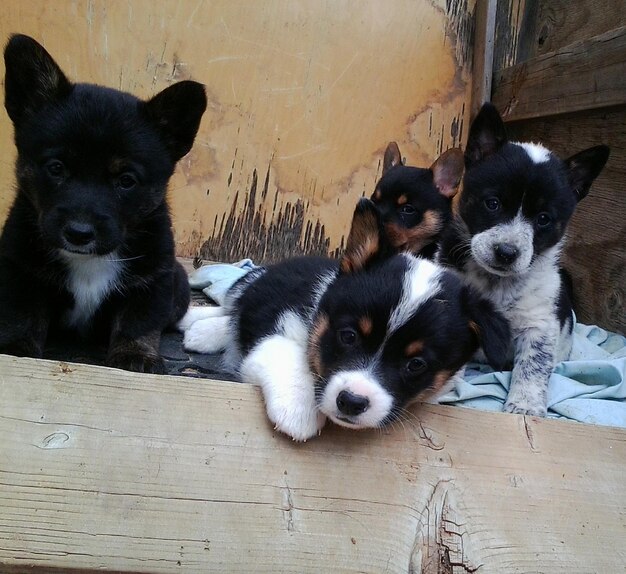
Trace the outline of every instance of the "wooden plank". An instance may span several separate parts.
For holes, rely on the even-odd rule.
[[[497,27],[494,70],[499,70],[528,60],[537,56],[553,52],[572,43],[599,35],[626,24],[626,11],[622,0],[581,0],[574,2],[570,0],[544,0],[540,2],[521,0],[498,0]]]
[[[0,356],[0,571],[5,572],[226,572],[368,572],[450,574],[473,572],[504,574],[522,572],[612,573],[625,571],[626,434],[624,430],[439,406],[415,406],[401,422],[384,431],[354,432],[329,426],[320,437],[301,445],[271,431],[258,390],[243,384],[136,374],[98,367]]]
[[[483,103],[491,100],[493,66],[494,42],[497,4],[497,0],[487,0],[477,2],[475,12],[475,39],[474,43],[472,71],[473,76],[470,114],[473,119]]]
[[[540,141],[564,158],[586,148],[603,143],[611,146],[611,155],[604,170],[593,185],[589,194],[578,206],[568,228],[568,238],[563,256],[564,266],[573,274],[578,319],[584,323],[597,324],[610,330],[626,333],[626,195],[623,190],[626,179],[626,106],[604,110],[597,110],[569,115],[510,123],[507,127],[512,138],[522,141]]]
[[[501,110],[505,121],[553,115],[626,103],[626,25],[601,35],[579,42],[545,55],[500,71],[494,75],[492,102]]]

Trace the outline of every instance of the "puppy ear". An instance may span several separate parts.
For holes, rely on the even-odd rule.
[[[351,273],[362,270],[369,264],[380,257],[383,250],[383,236],[381,226],[380,217],[376,207],[372,201],[366,198],[361,198],[355,209],[344,253],[340,260],[340,269],[342,273]]]
[[[506,130],[502,119],[495,106],[490,103],[485,103],[471,124],[465,154],[465,163],[466,167],[479,162],[498,151],[498,150],[507,140]]]
[[[173,161],[177,161],[189,152],[193,144],[203,114],[207,105],[207,100],[204,86],[197,82],[187,80],[176,83],[160,92],[144,104],[146,112],[149,118],[156,126],[164,138],[170,152]]]
[[[28,36],[17,34],[11,36],[5,48],[4,55],[6,72],[5,79],[5,107],[8,114],[15,126],[19,125],[28,117],[34,114],[44,106],[65,97],[70,93],[72,86],[60,68],[46,50],[37,42]]]
[[[398,146],[396,142],[390,142],[387,147],[384,155],[383,164],[382,174],[384,175],[391,167],[402,164],[402,160],[400,151]]]
[[[441,194],[448,198],[452,198],[457,193],[464,170],[464,158],[463,153],[460,148],[453,148],[444,152],[432,165],[430,169],[433,173],[433,177],[435,185]]]
[[[504,369],[507,363],[511,344],[511,333],[509,323],[502,314],[497,311],[491,302],[479,295],[470,288],[466,286],[464,294],[465,309],[470,318],[469,328],[476,334],[480,345],[489,363],[495,371],[499,371]]]
[[[576,195],[578,201],[582,200],[588,193],[592,183],[602,170],[610,154],[610,148],[605,145],[600,145],[585,150],[578,153],[565,160],[568,173],[568,179],[570,184]]]

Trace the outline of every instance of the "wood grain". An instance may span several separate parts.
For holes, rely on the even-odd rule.
[[[404,422],[384,431],[355,432],[328,426],[319,438],[299,445],[271,431],[258,390],[243,384],[143,375],[103,368],[0,356],[0,571],[5,572],[287,572],[300,573],[339,572],[454,574],[461,572],[497,573],[540,572],[593,573],[622,572],[626,559],[623,541],[626,531],[626,434],[624,430],[439,406],[416,406]]]
[[[569,0],[544,0],[540,2],[521,0],[498,0],[494,63],[496,71],[528,60],[537,56],[553,52],[572,43],[599,35],[626,24],[626,11],[622,0],[586,0],[573,2]]]
[[[589,38],[502,70],[494,75],[492,101],[501,111],[504,118],[511,121],[536,117],[541,117],[622,104],[626,104],[626,25],[600,35]]]
[[[476,7],[472,75],[471,117],[473,118],[484,103],[491,100],[495,32],[497,5],[497,0],[488,0],[477,3]]]

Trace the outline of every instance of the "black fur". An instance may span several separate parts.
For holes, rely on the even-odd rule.
[[[457,191],[463,172],[463,156],[459,149],[448,150],[437,159],[429,169],[403,165],[396,142],[391,142],[385,152],[382,175],[371,198],[378,208],[385,237],[385,243],[392,252],[407,252],[431,259],[435,256],[442,231],[447,227],[451,218],[451,201]]]
[[[84,335],[98,335],[109,343],[108,364],[132,370],[161,372],[164,366],[157,352],[161,331],[184,315],[190,296],[185,272],[175,259],[171,221],[166,202],[166,187],[178,160],[191,149],[207,101],[202,84],[188,81],[175,84],[145,102],[129,94],[95,85],[71,83],[43,47],[27,36],[14,35],[5,48],[5,106],[15,128],[17,194],[0,238],[0,352],[41,357],[49,333],[68,328],[67,317],[77,305],[70,285],[70,260],[80,267],[104,255],[120,261],[123,268],[92,314],[79,324],[70,325]]]

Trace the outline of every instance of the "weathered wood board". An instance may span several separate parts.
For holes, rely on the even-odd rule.
[[[341,246],[357,197],[372,193],[387,142],[395,139],[410,163],[428,166],[445,148],[461,144],[467,123],[471,88],[471,46],[475,0],[312,1],[304,0],[233,1],[105,0],[3,0],[0,22],[0,39],[17,30],[39,39],[74,80],[100,83],[147,97],[177,80],[192,78],[206,84],[210,102],[193,151],[182,160],[169,188],[179,255],[226,261],[248,256],[268,261],[297,252],[332,252]],[[0,220],[11,202],[13,149],[10,124],[4,112],[0,116]]]
[[[535,573],[602,574],[626,571],[626,430],[437,406],[415,406],[404,421],[385,431],[355,432],[328,426],[320,437],[300,445],[272,431],[257,389],[243,384],[143,375],[103,368],[0,356],[0,572],[128,572],[176,573],[238,572],[306,573],[335,572],[455,574],[478,571],[482,574]]]
[[[573,2],[569,0],[498,0],[497,5],[494,63],[494,73],[529,60],[558,50],[568,45],[600,35],[626,24],[626,13],[623,0],[580,0]]]
[[[493,102],[501,111],[504,118],[511,121],[626,104],[626,25],[566,46],[557,50],[502,70],[495,74],[493,82]]]

